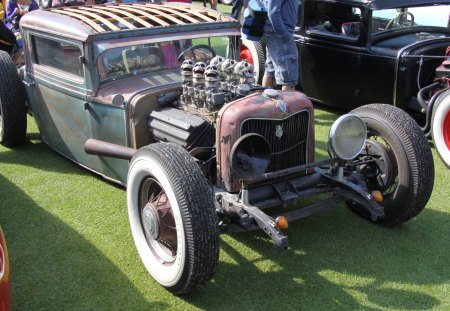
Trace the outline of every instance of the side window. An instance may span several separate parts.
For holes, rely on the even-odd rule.
[[[33,38],[36,61],[36,64],[48,66],[55,69],[61,70],[80,77],[84,77],[83,67],[79,57],[82,56],[81,50],[76,46],[58,41],[36,36],[33,37]]]
[[[306,30],[312,33],[317,33],[322,35],[326,35],[338,38],[348,39],[352,39],[354,40],[359,37],[362,31],[362,16],[360,8],[345,4],[340,4],[332,2],[311,2],[306,8],[305,24]]]

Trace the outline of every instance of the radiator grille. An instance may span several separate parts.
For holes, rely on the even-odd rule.
[[[241,129],[241,135],[252,133],[256,133],[261,135],[266,138],[271,148],[271,154],[268,172],[272,172],[304,164],[307,162],[307,141],[309,125],[309,112],[305,110],[282,120],[268,119],[248,119],[243,122]],[[276,134],[278,128],[278,135],[280,132],[280,125],[282,130],[283,135],[279,139]]]

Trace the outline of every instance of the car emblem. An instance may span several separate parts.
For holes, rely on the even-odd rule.
[[[277,100],[276,102],[276,106],[281,112],[285,112],[287,111],[287,107],[286,103],[281,100]]]
[[[278,139],[282,139],[281,138],[283,135],[283,130],[281,125],[276,125],[275,134],[275,135]]]

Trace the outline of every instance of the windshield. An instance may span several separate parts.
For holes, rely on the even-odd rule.
[[[449,25],[449,21],[450,5],[433,5],[429,6],[425,6],[405,8],[378,10],[374,10],[372,14],[372,34],[378,34],[398,29],[413,30],[425,27],[439,27],[448,29]]]
[[[190,59],[196,62],[206,62],[217,55],[227,58],[233,58],[229,53],[235,49],[228,45],[232,40],[226,36],[216,36],[218,37],[187,39],[157,42],[123,46],[116,48],[111,48],[101,52],[101,46],[99,46],[97,62],[100,77],[100,81],[114,80],[123,76],[136,75],[151,72],[156,72],[171,69],[179,69],[182,62],[186,59]]]

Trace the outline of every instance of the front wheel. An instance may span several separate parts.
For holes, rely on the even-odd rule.
[[[131,162],[128,174],[127,195],[127,201],[130,225],[135,244],[142,261],[149,272],[157,282],[175,294],[183,294],[193,290],[211,279],[218,261],[219,251],[219,242],[218,219],[214,208],[212,192],[198,166],[184,149],[174,144],[157,143],[138,150]]]
[[[374,165],[364,165],[359,168],[364,177],[369,190],[379,190],[383,194],[384,200],[382,204],[385,210],[385,217],[376,221],[379,225],[391,226],[399,224],[412,218],[422,211],[429,199],[432,192],[434,181],[434,165],[431,151],[425,136],[416,122],[404,111],[393,106],[380,104],[374,104],[357,108],[350,112],[360,117],[365,123],[368,131],[367,143],[364,151],[361,155],[362,158],[375,160]],[[350,208],[358,214],[370,220],[370,214],[362,207],[353,203],[349,203]]]
[[[450,168],[450,89],[441,94],[436,101],[433,108],[432,121],[432,135],[435,146],[436,149],[440,158],[447,167]]]

